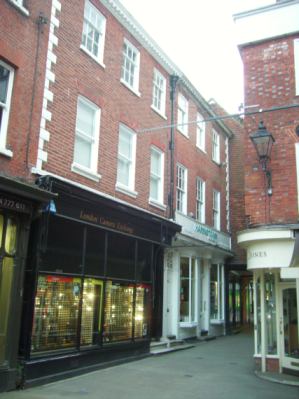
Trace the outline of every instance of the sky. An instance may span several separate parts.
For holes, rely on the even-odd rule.
[[[243,68],[237,45],[237,39],[233,18],[233,14],[275,3],[276,0],[151,0],[119,0],[142,26],[145,30],[157,43],[167,55],[188,78],[206,100],[213,98],[230,113],[238,113],[240,105],[243,101]]]

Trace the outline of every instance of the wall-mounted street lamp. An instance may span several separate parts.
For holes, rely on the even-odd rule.
[[[263,121],[260,121],[259,125],[258,130],[250,135],[250,138],[254,145],[260,162],[262,166],[262,170],[264,171],[267,181],[267,192],[270,197],[272,194],[272,175],[271,170],[267,169],[267,164],[270,158],[273,142],[274,144],[275,140],[271,133],[269,133],[264,125]]]

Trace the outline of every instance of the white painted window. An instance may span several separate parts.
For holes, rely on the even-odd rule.
[[[72,169],[74,171],[82,174],[93,179],[98,180],[99,176],[97,173],[99,137],[100,125],[100,108],[85,98],[79,96],[77,104],[76,130],[75,135],[74,158]]]
[[[24,15],[29,16],[29,13],[26,7],[26,3],[28,3],[24,0],[8,0],[10,3],[14,5],[17,9],[24,14]]]
[[[215,190],[213,190],[213,216],[213,226],[216,230],[220,230],[220,192]]]
[[[140,58],[140,53],[129,41],[125,39],[123,45],[123,57],[121,77],[121,81],[127,86],[135,92],[139,94],[138,89],[139,91],[139,80]]]
[[[184,166],[180,165],[177,165],[177,188],[176,192],[177,196],[177,205],[176,209],[181,212],[186,214],[187,212],[187,170]]]
[[[181,257],[180,260],[180,324],[186,323],[188,324],[197,322],[197,290],[197,282],[198,278],[197,274],[197,260],[193,257]]]
[[[9,156],[13,155],[11,151],[7,149],[7,134],[9,118],[11,101],[13,85],[14,75],[14,69],[5,63],[0,60],[0,153]]]
[[[94,5],[90,3],[90,1],[86,0],[85,2],[82,41],[81,47],[90,55],[98,61],[98,62],[103,63],[104,47],[105,37],[106,23],[106,19]]]
[[[124,125],[121,124],[119,130],[118,160],[117,173],[117,188],[124,189],[124,190],[133,192],[135,187],[135,174],[136,152],[136,133]]]
[[[188,102],[186,98],[180,93],[178,95],[178,114],[177,118],[178,130],[185,135],[188,136]]]
[[[204,119],[201,114],[197,113],[197,123],[196,140],[196,144],[201,150],[205,151],[205,122],[200,122]]]
[[[153,84],[153,94],[152,107],[162,115],[164,116],[165,114],[166,92],[166,80],[164,76],[156,69],[154,69]]]
[[[205,223],[205,183],[202,179],[198,178],[196,180],[196,218],[199,222],[204,223]]]
[[[218,133],[213,129],[212,132],[212,158],[216,163],[220,163],[220,137]]]
[[[212,264],[210,271],[210,320],[221,321],[224,319],[224,268],[222,264]]]
[[[151,158],[150,181],[150,201],[156,202],[162,204],[163,204],[164,180],[164,153],[152,146],[151,151]]]
[[[295,78],[295,93],[298,97],[299,93],[299,39],[295,39],[294,42],[294,60]]]

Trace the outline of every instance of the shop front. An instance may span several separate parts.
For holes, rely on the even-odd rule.
[[[298,253],[299,241],[296,232],[298,226],[291,225],[247,230],[239,233],[238,240],[239,244],[247,249],[247,269],[253,271],[254,283],[254,312],[255,358],[257,366],[263,371],[275,371],[286,372],[299,375],[299,331],[298,327],[299,313],[299,272]]]
[[[0,392],[14,389],[18,383],[19,378],[18,365],[18,344],[20,333],[20,325],[22,302],[22,298],[25,264],[30,226],[32,220],[39,211],[40,207],[50,199],[52,195],[32,185],[7,177],[1,175],[0,178]]]
[[[230,242],[230,236],[206,226],[187,216],[177,213],[176,222],[182,226],[182,231],[176,235],[172,247],[166,250],[164,265],[164,302],[163,335],[164,339],[174,338],[181,339],[197,338],[203,335],[225,335],[225,265],[227,258],[232,256]]]
[[[164,248],[171,244],[171,238],[180,229],[176,224],[143,211],[70,185],[52,178],[43,178],[40,183],[46,185],[49,190],[58,194],[58,198],[36,223],[32,243],[30,260],[27,265],[27,276],[23,315],[23,336],[20,347],[24,370],[24,382],[28,384],[61,377],[71,373],[90,370],[102,364],[143,355],[149,352],[149,344],[152,337],[161,334],[162,304],[162,263]]]

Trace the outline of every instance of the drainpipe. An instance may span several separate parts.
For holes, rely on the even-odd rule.
[[[174,164],[174,151],[175,147],[174,132],[175,129],[174,124],[175,101],[175,92],[177,83],[180,78],[176,75],[170,75],[170,94],[171,116],[171,121],[170,140],[169,144],[170,156],[170,190],[168,198],[169,212],[169,219],[174,220],[175,216],[174,207],[174,175],[175,177],[174,169],[175,165]]]

